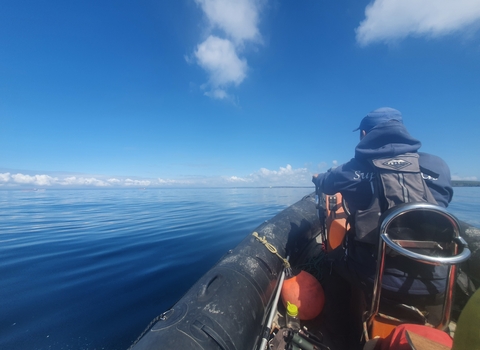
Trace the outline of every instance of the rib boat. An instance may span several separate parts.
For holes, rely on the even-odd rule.
[[[363,349],[374,339],[385,338],[398,326],[406,323],[423,325],[451,333],[462,302],[453,297],[460,270],[468,272],[468,264],[473,258],[466,243],[480,236],[480,230],[458,220],[444,208],[424,203],[407,203],[393,208],[380,217],[378,229],[379,240],[375,274],[361,322],[363,327],[359,337],[351,328],[349,321],[355,317],[345,305],[352,296],[345,280],[336,273],[332,263],[336,253],[345,249],[345,236],[348,229],[348,209],[340,194],[329,196],[314,192],[284,210],[252,231],[233,249],[229,251],[170,308],[154,319],[129,349],[135,350],[150,349],[244,350],[249,349]],[[399,313],[396,308],[383,307],[386,300],[382,294],[382,277],[392,255],[399,255],[416,263],[447,266],[448,272],[440,320],[432,325],[420,308],[401,304]],[[294,297],[285,297],[285,286],[302,273],[314,280],[316,290],[309,296],[311,287],[299,284]],[[286,298],[296,298],[300,319],[300,329],[287,328]],[[319,304],[321,309],[312,316],[302,317],[302,309],[304,314],[317,308]],[[406,226],[410,237],[401,237]],[[469,286],[478,282],[472,274]],[[411,232],[416,230],[421,232],[412,236]]]

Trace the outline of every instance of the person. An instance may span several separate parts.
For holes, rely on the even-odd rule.
[[[360,141],[355,150],[355,157],[348,162],[325,173],[313,175],[312,181],[326,194],[334,194],[340,192],[347,202],[352,213],[366,209],[370,203],[372,195],[371,183],[375,173],[368,160],[376,158],[392,157],[407,153],[415,153],[419,154],[419,160],[422,176],[439,206],[447,207],[453,197],[453,191],[451,183],[450,171],[447,164],[439,157],[418,151],[421,146],[421,142],[410,135],[403,124],[403,119],[400,111],[387,107],[383,107],[370,112],[361,122],[359,127],[353,131],[360,131]]]
[[[383,197],[383,203],[378,203],[382,212],[385,208],[385,199],[392,206],[403,202],[422,201],[447,207],[453,196],[449,166],[439,157],[425,153],[418,152],[422,142],[411,136],[404,125],[401,111],[388,107],[383,107],[372,111],[364,117],[356,131],[360,131],[360,141],[355,149],[355,156],[350,161],[324,173],[314,175],[311,180],[323,193],[331,195],[341,193],[347,204],[351,214],[349,219],[351,228],[347,234],[347,249],[341,259],[334,261],[334,269],[357,289],[361,289],[366,292],[370,291],[375,274],[378,233],[371,228],[378,226],[378,213],[371,210],[376,197]],[[392,267],[386,266],[382,283],[383,290],[382,295],[389,296],[403,294],[400,300],[407,300],[411,306],[428,303],[438,305],[440,295],[445,291],[447,267],[427,265],[419,271],[417,263],[404,261]],[[394,182],[388,176],[397,176],[399,181],[409,181],[413,184],[409,191],[402,191],[403,187],[398,185],[381,187],[378,183],[381,177],[383,185],[386,181]],[[373,216],[361,216],[365,213],[373,213]],[[412,166],[410,173],[402,172]],[[389,170],[381,169],[386,165],[390,166]],[[404,193],[408,193],[412,198],[406,198]],[[386,193],[390,191],[397,193]]]

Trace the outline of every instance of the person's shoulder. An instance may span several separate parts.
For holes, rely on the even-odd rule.
[[[451,173],[449,168],[446,162],[441,158],[435,155],[423,152],[419,152],[419,163],[423,178],[424,178],[429,185],[432,181],[438,183],[435,185],[443,187],[450,189],[448,191],[453,193],[453,190],[451,190]],[[451,200],[451,194],[450,197]]]
[[[428,163],[441,163],[446,165],[446,162],[440,157],[436,155],[428,153],[422,152],[418,152],[419,157],[420,161],[422,161]]]
[[[447,164],[441,157],[428,153],[422,152],[418,152],[419,156],[419,162],[421,167],[427,169],[438,172],[449,173],[450,173],[450,170]]]

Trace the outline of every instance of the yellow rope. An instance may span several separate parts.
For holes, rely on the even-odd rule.
[[[265,245],[266,248],[272,253],[276,255],[282,260],[284,265],[286,269],[289,269],[290,268],[290,264],[287,259],[283,258],[278,252],[276,248],[266,240],[265,235],[264,237],[260,237],[257,232],[253,232],[253,234],[252,235],[260,242]]]

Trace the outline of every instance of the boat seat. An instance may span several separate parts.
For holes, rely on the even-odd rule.
[[[460,230],[458,220],[443,208],[436,205],[425,203],[406,203],[394,207],[385,212],[380,219],[377,261],[371,304],[364,317],[364,332],[367,340],[377,336],[384,337],[398,325],[407,322],[403,317],[398,317],[398,314],[386,314],[382,312],[381,303],[382,282],[385,267],[389,265],[389,261],[397,258],[413,260],[420,270],[423,264],[439,266],[443,265],[447,267],[447,276],[445,293],[440,295],[443,299],[441,304],[442,310],[439,321],[435,324],[428,325],[442,330],[446,328],[449,322],[452,303],[452,298],[455,281],[456,266],[469,258],[470,252],[465,241],[459,234]],[[418,313],[423,311],[412,307],[412,313]]]

